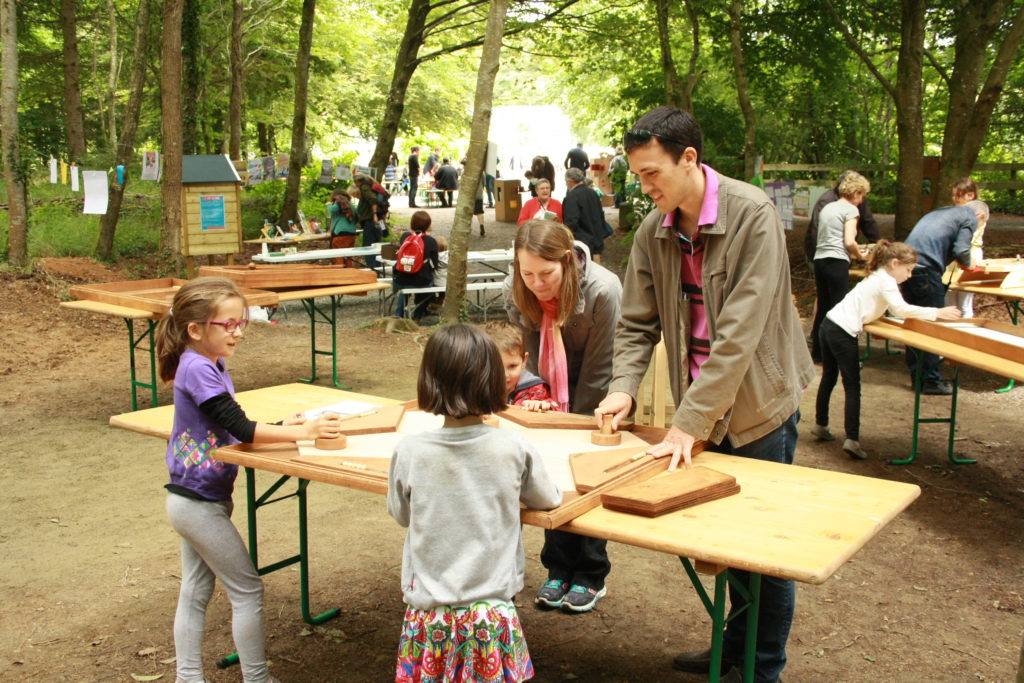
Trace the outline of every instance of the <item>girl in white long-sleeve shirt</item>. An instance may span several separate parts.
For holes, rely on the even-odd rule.
[[[881,240],[877,245],[869,263],[870,274],[846,295],[844,299],[827,313],[819,331],[823,370],[816,401],[816,423],[811,432],[818,440],[831,441],[835,438],[828,428],[830,397],[839,375],[842,375],[845,394],[845,424],[846,438],[842,448],[852,457],[864,460],[867,456],[859,442],[860,386],[860,367],[857,337],[866,324],[879,319],[887,310],[896,317],[932,320],[952,320],[960,317],[960,309],[954,305],[941,308],[923,307],[906,304],[897,286],[909,278],[917,262],[915,250],[904,243]]]

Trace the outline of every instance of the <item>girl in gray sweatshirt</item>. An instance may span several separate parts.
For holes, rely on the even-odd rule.
[[[548,476],[538,451],[520,434],[483,424],[482,416],[505,409],[505,378],[500,352],[492,340],[476,327],[459,324],[440,328],[427,343],[418,379],[417,396],[421,410],[445,416],[443,428],[405,438],[397,445],[390,461],[388,513],[408,529],[403,550],[402,589],[407,606],[396,668],[396,681],[440,681],[444,680],[521,681],[533,677],[533,667],[512,598],[524,586],[524,553],[521,533],[520,502],[534,509],[549,509],[561,503],[562,493]]]

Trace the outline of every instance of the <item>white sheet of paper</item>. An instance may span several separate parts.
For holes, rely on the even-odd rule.
[[[575,491],[575,485],[569,465],[569,454],[636,446],[638,451],[646,448],[648,444],[630,432],[622,432],[622,442],[619,446],[604,447],[591,444],[589,430],[575,429],[529,429],[499,417],[499,426],[504,429],[524,433],[540,454],[547,472],[563,491]],[[347,448],[341,451],[316,449],[312,441],[300,441],[297,445],[301,456],[327,456],[335,458],[346,456],[390,458],[398,442],[406,436],[440,428],[443,424],[443,417],[419,411],[407,411],[404,416],[397,432],[349,436]]]
[[[54,158],[49,158],[50,184],[56,184],[58,181],[58,161]]]
[[[82,171],[85,193],[83,214],[106,214],[108,201],[107,171]]]
[[[78,192],[80,189],[78,168],[75,164],[70,166],[71,182],[71,190],[74,192]]]
[[[333,413],[342,417],[350,416],[367,413],[381,407],[380,405],[359,401],[347,400],[319,408],[308,410],[304,413],[307,419],[315,419],[320,417],[327,413]]]

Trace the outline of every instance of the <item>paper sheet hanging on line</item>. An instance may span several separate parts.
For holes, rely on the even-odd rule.
[[[55,185],[58,181],[58,171],[57,160],[52,157],[49,160],[50,183]]]
[[[83,214],[106,214],[107,210],[108,200],[107,171],[82,171],[85,193]]]
[[[375,404],[351,400],[346,400],[323,407],[305,411],[305,417],[308,419],[315,419],[321,417],[327,413],[333,413],[341,417],[351,416],[369,413],[381,407]]]
[[[78,167],[73,164],[70,166],[71,182],[71,190],[74,192],[78,192],[80,189],[79,174]]]
[[[160,158],[158,152],[154,151],[142,151],[142,171],[140,176],[140,180],[144,180],[157,181],[159,178],[160,164]]]
[[[62,160],[59,162],[60,176],[60,180],[61,184],[67,184],[67,163]]]

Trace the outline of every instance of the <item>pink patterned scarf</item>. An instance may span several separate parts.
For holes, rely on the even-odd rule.
[[[540,349],[538,363],[539,374],[550,386],[553,397],[557,401],[562,412],[568,412],[569,398],[566,351],[564,345],[560,327],[555,324],[559,309],[559,302],[557,298],[553,298],[547,301],[538,301],[543,313],[540,330]]]

